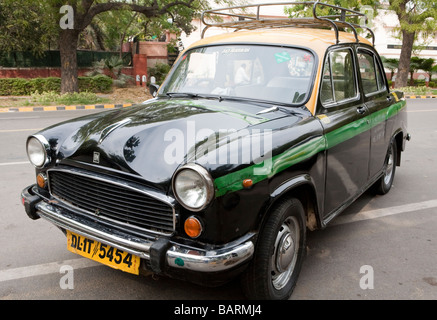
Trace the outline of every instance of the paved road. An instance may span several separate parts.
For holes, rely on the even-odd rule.
[[[317,299],[371,299],[437,299],[437,125],[437,103],[432,100],[409,100],[409,127],[413,138],[402,158],[402,166],[397,170],[394,187],[388,195],[375,197],[368,193],[362,196],[326,229],[310,233],[308,237],[308,254],[292,300]],[[73,299],[190,300],[239,300],[244,298],[237,281],[218,288],[207,288],[180,281],[165,278],[137,277],[117,271],[82,258],[67,251],[65,237],[58,229],[43,220],[33,221],[27,218],[20,203],[19,194],[24,187],[33,183],[35,171],[27,161],[24,144],[27,136],[39,129],[55,123],[95,111],[59,111],[53,112],[15,113],[0,114],[0,299],[6,300],[37,299],[50,299],[69,300]],[[60,273],[64,266],[73,268]],[[65,277],[74,275],[73,282]],[[73,289],[69,289],[65,284],[73,284]]]

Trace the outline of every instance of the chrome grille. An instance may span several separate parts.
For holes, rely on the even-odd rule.
[[[174,213],[173,209],[169,204],[148,195],[134,188],[129,188],[122,184],[115,184],[105,180],[66,171],[58,171],[49,171],[49,185],[52,196],[69,205],[80,209],[80,212],[93,218],[119,227],[121,226],[131,230],[144,230],[167,235],[172,234],[174,230]]]

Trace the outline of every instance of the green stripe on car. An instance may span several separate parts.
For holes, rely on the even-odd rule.
[[[242,182],[246,179],[252,179],[253,185],[269,178],[294,165],[310,158],[318,153],[329,149],[362,133],[394,116],[406,106],[406,101],[401,101],[391,106],[376,112],[337,129],[322,136],[313,138],[294,147],[261,163],[252,165],[237,171],[218,178],[214,180],[215,189],[216,191],[215,196],[219,197],[227,193],[238,191],[244,188]]]

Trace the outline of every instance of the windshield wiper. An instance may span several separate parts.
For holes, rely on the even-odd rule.
[[[279,111],[279,107],[276,106],[269,108],[261,111],[255,114],[258,115],[264,114],[272,112]]]
[[[230,96],[202,94],[187,92],[168,92],[164,95],[170,98],[179,97],[198,98],[209,99],[213,99],[217,100],[221,102],[225,100],[232,101],[242,101],[250,103],[259,105],[272,104],[272,102],[266,101],[258,101],[253,99],[234,96]]]
[[[178,92],[168,92],[164,94],[170,98],[175,97],[186,97],[195,98],[199,97],[199,95],[194,93]]]
[[[230,96],[214,95],[209,95],[193,93],[185,92],[168,92],[164,94],[170,98],[177,97],[199,98],[204,99],[213,99],[217,100],[221,102],[225,100],[230,101],[240,102],[244,102],[263,107],[267,107],[268,105],[273,106],[265,109],[257,113],[257,115],[260,115],[278,111],[280,110],[288,113],[297,114],[301,114],[300,107],[297,105],[284,105],[284,107],[295,107],[293,108],[284,108],[274,104],[278,104],[276,102],[264,100],[260,100],[243,97]]]

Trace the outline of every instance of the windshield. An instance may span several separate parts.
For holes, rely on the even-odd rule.
[[[175,69],[161,88],[159,95],[183,94],[241,98],[259,100],[282,104],[300,104],[306,101],[311,89],[313,69],[315,65],[314,56],[311,52],[301,49],[278,47],[274,46],[246,45],[223,45],[197,48],[186,52],[180,59]]]

